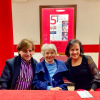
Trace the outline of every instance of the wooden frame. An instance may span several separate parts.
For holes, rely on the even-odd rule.
[[[43,31],[42,27],[43,29],[42,24],[43,24],[42,21],[42,9],[51,8],[51,9],[54,8],[74,8],[74,19],[72,20],[74,20],[73,24],[74,22],[73,29],[73,38],[76,38],[76,21],[77,9],[77,5],[51,5],[53,6],[49,5],[40,5],[39,7],[40,21],[40,48],[43,44]],[[57,52],[60,54],[64,54],[64,52],[62,53]]]

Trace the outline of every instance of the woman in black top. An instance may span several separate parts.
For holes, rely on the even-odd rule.
[[[65,54],[69,57],[65,62],[65,63],[69,70],[70,75],[72,79],[72,82],[76,83],[75,84],[75,90],[82,89],[93,91],[97,89],[99,87],[100,83],[100,77],[98,69],[92,58],[89,56],[83,55],[84,53],[82,45],[80,41],[76,39],[71,39],[73,40],[69,40],[67,44],[66,51],[65,49]]]

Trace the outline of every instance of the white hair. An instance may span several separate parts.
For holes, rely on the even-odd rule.
[[[57,50],[55,45],[53,44],[43,44],[43,46],[41,48],[41,53],[44,57],[45,50],[49,50],[47,49],[51,50],[50,49],[54,50],[57,55]]]

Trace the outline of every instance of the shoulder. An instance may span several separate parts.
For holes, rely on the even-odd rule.
[[[40,66],[41,66],[45,63],[42,62],[40,62],[35,65]]]
[[[64,62],[60,60],[55,59],[56,62],[58,63],[62,63],[63,65]]]
[[[67,58],[65,62],[67,62],[71,60],[71,58]]]
[[[43,59],[43,61],[36,64],[36,68],[37,70],[42,69],[45,67],[45,61]]]
[[[38,72],[43,71],[44,73],[45,67],[45,62],[43,61],[36,64],[36,73],[40,73]]]
[[[34,63],[35,64],[39,63],[32,57],[31,59]]]
[[[45,59],[41,60],[43,61],[37,63],[37,65],[44,65],[45,63]]]
[[[91,56],[89,55],[85,55],[83,56],[84,58],[83,57],[84,61],[83,59],[84,63],[88,62],[86,63],[90,64],[94,62]]]
[[[5,72],[8,73],[5,71],[13,70],[14,69],[14,65],[16,65],[17,59],[17,57],[16,57],[6,60],[5,65],[3,71],[4,74]]]
[[[69,62],[70,64],[71,58],[67,58],[65,62],[65,63],[67,66]]]
[[[88,61],[88,60],[92,60],[92,57],[89,55],[83,55],[84,58]]]
[[[59,60],[55,59],[55,60],[57,64],[57,66],[61,66],[66,69],[67,69],[65,64],[64,61]]]
[[[8,59],[7,58],[6,63],[8,63],[12,64],[18,61],[18,56],[15,57],[10,59]]]
[[[64,61],[55,59],[55,61],[57,64],[58,65],[65,65]]]

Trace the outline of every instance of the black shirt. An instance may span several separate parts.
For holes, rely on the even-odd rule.
[[[69,70],[70,76],[72,77],[73,81],[75,84],[75,90],[79,89],[83,89],[87,90],[94,89],[94,91],[97,87],[97,85],[95,80],[94,82],[94,77],[95,79],[94,74],[96,75],[98,72],[98,70],[95,64],[90,56],[88,56],[88,57],[84,55],[83,57],[82,55],[82,61],[80,65],[76,66],[73,67],[71,63],[71,60],[73,59],[69,58],[65,61],[65,63]],[[93,72],[93,68],[95,68],[96,67],[97,72],[95,72],[91,73],[92,70]],[[96,84],[96,85],[92,85],[95,84]]]

